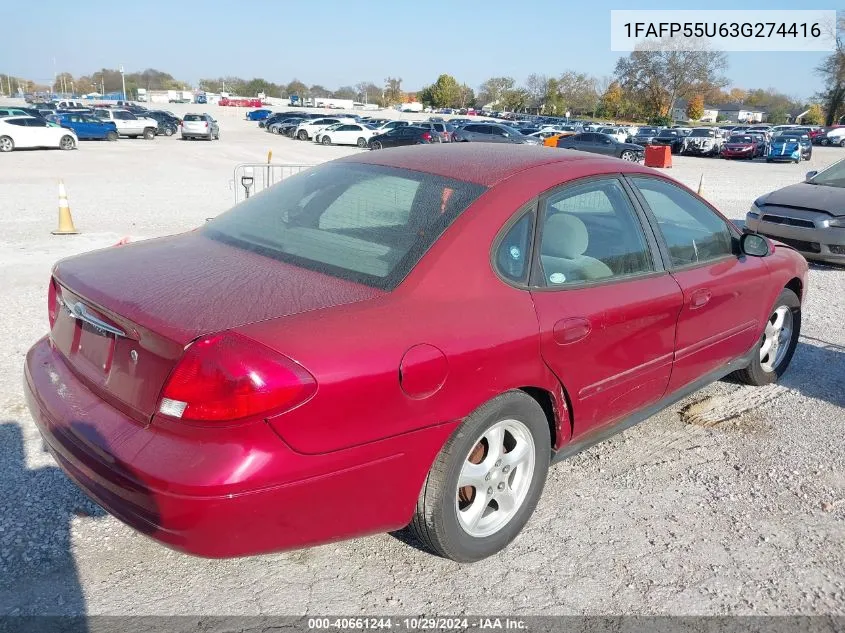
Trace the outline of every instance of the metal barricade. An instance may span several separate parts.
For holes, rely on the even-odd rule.
[[[313,166],[314,165],[295,164],[251,163],[238,165],[234,170],[234,175],[229,184],[230,188],[234,191],[236,204],[286,178]]]

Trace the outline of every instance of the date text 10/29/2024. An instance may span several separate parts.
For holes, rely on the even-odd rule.
[[[404,617],[400,618],[386,617],[322,617],[308,618],[307,625],[308,630],[317,631],[352,631],[375,630],[424,631],[510,630],[522,630],[527,629],[525,621],[518,618],[500,617]]]

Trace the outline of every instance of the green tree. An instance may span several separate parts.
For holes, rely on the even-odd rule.
[[[461,87],[457,81],[453,76],[446,74],[441,74],[435,82],[430,88],[430,95],[431,105],[438,108],[449,107],[457,107],[461,97]]]
[[[334,97],[340,99],[357,100],[357,92],[355,88],[351,86],[343,86],[334,91]]]
[[[403,102],[404,94],[401,88],[402,78],[392,77],[387,77],[384,82],[384,97],[385,105],[392,104],[398,104]]]
[[[695,121],[699,121],[704,114],[704,100],[701,95],[697,95],[689,100],[687,107],[686,114],[689,119]]]
[[[624,96],[622,89],[618,82],[612,82],[602,96],[600,106],[605,116],[613,118],[618,118],[622,115]]]
[[[479,87],[478,99],[482,106],[490,104],[500,104],[506,92],[513,90],[515,83],[514,79],[510,77],[495,77],[487,80]]]
[[[502,95],[500,101],[507,111],[518,112],[524,112],[528,105],[530,100],[530,96],[526,89],[520,88],[513,88],[505,91]]]

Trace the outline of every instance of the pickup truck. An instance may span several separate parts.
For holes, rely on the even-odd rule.
[[[115,123],[119,135],[134,138],[142,136],[147,140],[154,140],[158,129],[158,123],[156,120],[144,117],[139,117],[125,110],[117,109],[94,109],[94,116],[105,121],[111,121]]]

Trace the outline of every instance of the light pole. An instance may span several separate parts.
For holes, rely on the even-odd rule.
[[[125,75],[124,74],[124,67],[122,64],[119,66],[119,70],[121,74],[122,84],[122,101],[126,101]]]

